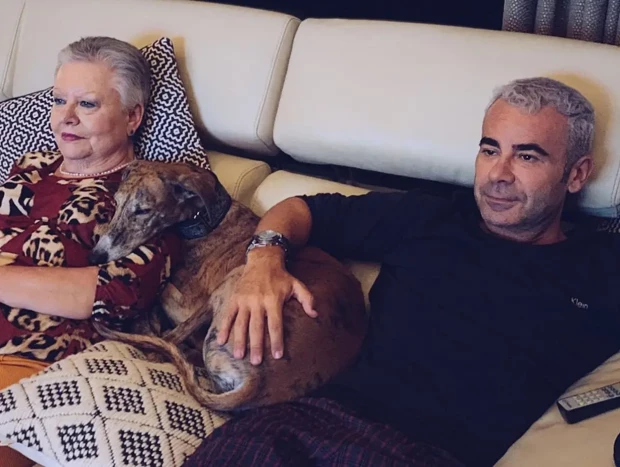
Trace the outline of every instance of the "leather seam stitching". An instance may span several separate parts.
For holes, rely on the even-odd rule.
[[[18,19],[14,29],[13,36],[13,40],[10,51],[8,55],[8,60],[5,67],[4,71],[4,75],[1,83],[0,92],[4,93],[10,67],[17,48],[18,35],[26,5],[26,1],[24,1],[20,11]],[[12,91],[9,97],[14,97]]]
[[[259,133],[259,123],[263,114],[267,99],[275,73],[275,64],[280,54],[286,35],[286,33],[291,23],[298,21],[296,18],[289,18],[282,30],[278,46],[272,58],[271,65],[271,72],[269,78],[262,100],[259,110],[254,123],[255,129],[255,134],[258,140],[262,142],[267,149],[272,150],[275,144],[270,145],[268,142],[262,139]],[[286,75],[286,69],[284,71]]]

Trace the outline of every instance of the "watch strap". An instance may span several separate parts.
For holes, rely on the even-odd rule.
[[[253,235],[246,249],[246,256],[251,251],[256,248],[271,246],[277,246],[283,249],[286,257],[291,249],[290,241],[281,233],[271,230],[266,231],[258,232],[257,234]]]

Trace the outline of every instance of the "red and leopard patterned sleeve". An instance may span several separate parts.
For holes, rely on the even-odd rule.
[[[14,166],[9,179],[3,187],[4,192],[10,189],[15,193],[4,212],[0,204],[0,239],[7,236],[1,248],[3,255],[9,255],[13,264],[37,266],[85,267],[89,265],[88,254],[96,243],[95,226],[110,221],[115,209],[114,194],[121,180],[121,172],[94,179],[66,179],[55,177],[53,173],[62,160],[58,153],[26,153]],[[140,312],[152,307],[159,293],[169,278],[171,266],[176,259],[180,248],[180,240],[171,230],[140,247],[124,258],[99,266],[96,294],[93,306],[93,319],[103,321],[108,325],[117,327]]]
[[[126,257],[101,265],[99,270],[95,302],[93,308],[93,319],[104,322],[107,326],[118,329],[122,328],[123,323],[133,318],[139,313],[150,308],[170,277],[171,266],[179,253],[179,241],[177,236],[170,232],[167,232],[150,243],[139,247]]]
[[[97,225],[109,222],[115,210],[114,194],[121,181],[121,172],[98,178],[60,178],[55,173],[63,160],[58,152],[27,153],[16,162],[8,179],[0,187],[0,266],[53,267],[83,268],[89,266],[88,256],[98,239],[94,232]],[[158,236],[120,260],[100,266],[96,288],[96,296],[91,320],[74,320],[47,315],[26,309],[12,308],[0,303],[0,353],[19,355],[51,363],[81,351],[100,339],[93,326],[94,320],[100,320],[116,328],[122,327],[138,314],[152,306],[168,278],[180,251],[181,240],[170,232]]]

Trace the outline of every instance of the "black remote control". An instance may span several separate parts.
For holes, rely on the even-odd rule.
[[[572,424],[601,414],[620,407],[620,383],[615,383],[597,389],[559,399],[556,404],[561,414],[567,423]]]

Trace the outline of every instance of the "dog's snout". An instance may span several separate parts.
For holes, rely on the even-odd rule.
[[[94,250],[90,252],[88,256],[88,260],[90,265],[95,265],[107,263],[109,259],[109,254],[105,251],[100,252],[98,251]]]

